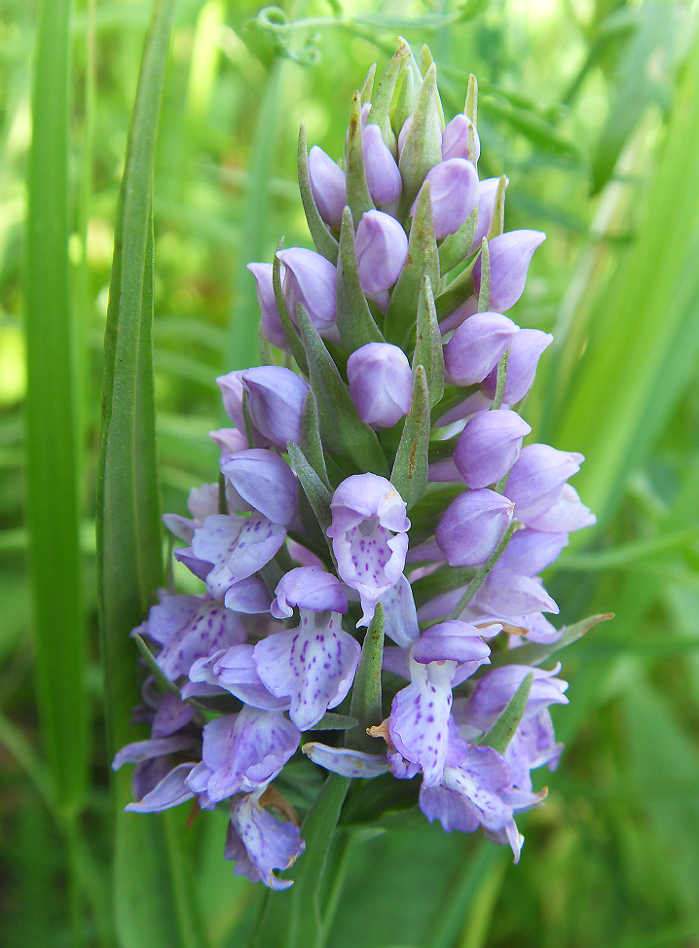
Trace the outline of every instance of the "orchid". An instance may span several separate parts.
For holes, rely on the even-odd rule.
[[[562,634],[545,616],[559,610],[538,576],[566,547],[569,533],[595,522],[569,482],[584,461],[581,455],[526,441],[532,429],[515,408],[530,388],[550,334],[521,327],[505,314],[523,294],[529,262],[545,235],[529,229],[502,233],[506,177],[480,180],[474,82],[465,109],[444,127],[434,64],[421,77],[410,112],[399,119],[396,76],[418,69],[404,44],[382,79],[383,93],[370,104],[355,96],[342,167],[316,146],[299,161],[305,208],[317,249],[278,249],[274,263],[250,263],[261,312],[264,365],[219,377],[224,407],[234,427],[211,434],[221,449],[218,481],[191,495],[190,517],[166,514],[165,525],[185,544],[175,555],[204,585],[201,596],[164,593],[136,633],[166,688],[147,713],[153,737],[120,750],[114,764],[137,763],[135,811],[159,810],[195,798],[204,810],[227,801],[230,818],[224,852],[237,872],[277,890],[293,884],[276,872],[303,872],[304,827],[276,785],[292,759],[334,773],[342,782],[336,820],[351,779],[416,780],[413,803],[448,832],[482,829],[491,840],[510,845],[517,862],[523,842],[514,815],[541,803],[546,793],[533,791],[530,771],[560,758],[548,708],[567,701],[558,673],[516,662],[521,644],[554,645]]]

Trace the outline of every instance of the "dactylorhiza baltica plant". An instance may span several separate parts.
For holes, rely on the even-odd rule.
[[[136,720],[151,724],[152,738],[123,747],[113,766],[134,762],[132,811],[150,813],[194,800],[202,810],[226,806],[230,815],[224,853],[240,874],[278,890],[293,882],[276,874],[304,857],[304,829],[287,791],[306,767],[305,787],[322,786],[321,773],[340,775],[345,806],[377,820],[389,809],[416,808],[448,831],[483,831],[495,843],[510,845],[517,862],[523,841],[515,815],[542,803],[546,792],[533,790],[531,770],[557,767],[562,748],[555,740],[549,706],[567,702],[558,664],[545,671],[540,664],[592,623],[558,630],[547,617],[560,611],[538,577],[568,543],[569,533],[596,522],[569,482],[583,456],[525,440],[532,430],[517,410],[533,383],[539,358],[553,340],[547,332],[519,327],[506,313],[522,295],[530,261],[545,234],[530,230],[503,231],[506,177],[478,180],[477,83],[471,78],[464,111],[445,125],[432,58],[424,51],[420,68],[404,43],[375,85],[372,72],[353,98],[342,163],[299,138],[300,193],[316,250],[280,247],[272,263],[250,263],[261,311],[261,365],[217,379],[231,426],[211,433],[221,452],[219,480],[190,491],[188,517],[168,513],[164,524],[183,545],[173,555],[201,581],[201,595],[164,591],[134,634],[150,668]]]

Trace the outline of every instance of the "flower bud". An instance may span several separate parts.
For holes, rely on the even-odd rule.
[[[477,172],[470,162],[462,158],[452,158],[438,164],[429,171],[424,180],[430,184],[430,196],[435,236],[438,240],[456,232],[475,208],[479,200],[479,185]],[[417,199],[411,209],[411,215],[415,213]]]
[[[249,409],[252,422],[261,433],[275,444],[285,448],[287,441],[299,442],[301,434],[301,424],[304,401],[310,389],[309,385],[291,370],[276,366],[260,366],[240,372],[240,379],[249,397]]]
[[[454,454],[454,459],[457,467],[467,485],[472,488],[482,488],[495,483],[507,474],[519,456],[523,438],[532,428],[514,411],[503,409],[479,412],[468,420],[459,438]]]
[[[259,263],[249,263],[246,268],[254,275],[256,283],[256,294],[261,313],[261,319],[262,327],[266,337],[271,344],[283,349],[288,350],[288,343],[282,327],[275,299],[273,284],[273,268],[271,264]]]
[[[513,504],[505,497],[490,490],[481,489],[464,491],[450,504],[435,531],[435,539],[451,566],[474,566],[484,563],[495,550],[512,520]]]
[[[319,567],[298,567],[288,571],[282,578],[275,589],[276,598],[271,608],[272,615],[277,618],[292,617],[294,607],[315,611],[326,611],[340,613],[345,613],[348,608],[347,597],[338,578]]]
[[[534,252],[545,239],[545,234],[531,230],[518,230],[505,233],[495,237],[489,242],[490,264],[490,305],[493,310],[504,312],[513,306],[520,298],[524,289],[528,268]],[[473,279],[476,292],[480,293],[481,275],[481,259],[479,258],[473,271]]]
[[[277,256],[287,269],[283,285],[286,305],[292,322],[296,322],[296,307],[298,303],[302,304],[308,312],[310,320],[319,333],[332,329],[335,323],[336,309],[336,290],[337,272],[335,266],[319,253],[304,248],[295,247],[278,252]]]
[[[444,349],[445,366],[454,383],[458,385],[471,385],[480,382],[490,373],[509,346],[519,329],[510,319],[496,312],[475,313],[466,319],[456,330]]]
[[[243,387],[239,371],[232,371],[223,376],[217,377],[216,382],[221,392],[223,407],[236,429],[245,434],[245,423],[242,409]]]
[[[402,180],[398,166],[390,150],[384,141],[380,128],[377,124],[369,124],[364,131],[363,136],[364,167],[367,184],[372,198],[378,205],[388,205],[395,201],[400,195],[402,188]]]
[[[350,394],[362,421],[377,428],[389,428],[410,411],[412,392],[412,372],[407,358],[399,347],[386,343],[369,343],[351,354],[347,366]]]
[[[524,528],[516,531],[495,567],[495,572],[503,569],[527,576],[534,577],[545,569],[558,558],[563,548],[568,545],[568,536],[566,532],[543,532],[534,529]]]
[[[570,484],[565,484],[558,498],[553,505],[542,513],[528,518],[528,524],[534,529],[546,532],[550,535],[557,535],[558,531],[573,532],[588,526],[594,525],[597,521],[596,516],[590,512],[589,508],[582,503],[576,490]]]
[[[404,266],[408,250],[408,239],[402,226],[391,216],[376,209],[364,213],[357,228],[355,248],[356,246],[357,266],[360,283],[365,293],[378,294],[386,290],[396,282]]]
[[[347,202],[345,173],[324,151],[317,146],[313,146],[310,151],[308,159],[308,170],[312,193],[319,212],[326,224],[335,229],[340,229],[343,209]]]
[[[569,478],[578,472],[584,457],[578,453],[560,451],[546,444],[530,444],[522,450],[519,458],[513,467],[506,488],[507,496],[515,502],[517,519],[528,525],[529,518],[534,518],[546,511],[559,499],[563,486]]]
[[[235,454],[224,459],[220,466],[222,472],[240,495],[244,499],[273,523],[289,526],[296,516],[297,508],[297,495],[296,480],[289,466],[278,454],[266,449],[250,449]]]
[[[504,400],[509,404],[514,404],[525,396],[533,384],[540,356],[553,340],[553,336],[540,330],[523,328],[517,333],[510,346],[504,394]],[[483,390],[492,397],[495,392],[497,381],[496,371],[493,371],[483,382]]]
[[[459,157],[477,163],[480,153],[480,140],[475,126],[465,114],[459,114],[446,125],[442,135],[442,154],[443,160]]]

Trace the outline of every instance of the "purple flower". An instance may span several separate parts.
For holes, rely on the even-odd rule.
[[[420,807],[430,822],[438,818],[446,832],[456,829],[465,832],[474,832],[481,824],[488,833],[499,834],[504,831],[506,840],[510,842],[517,863],[524,838],[517,832],[513,817],[513,809],[503,798],[503,793],[510,785],[510,773],[508,765],[498,753],[487,747],[468,746],[458,757],[458,765],[445,767],[443,780],[440,786],[431,787],[423,784],[420,794]]]
[[[260,366],[240,372],[240,380],[248,394],[250,416],[253,424],[270,442],[285,448],[287,441],[299,442],[301,434],[301,423],[304,401],[311,387],[304,380],[289,369],[276,366]]]
[[[284,575],[275,589],[276,598],[271,607],[272,615],[277,618],[287,618],[292,616],[294,607],[310,610],[346,613],[348,606],[347,598],[338,578],[317,566],[293,568]]]
[[[407,256],[408,248],[408,241],[405,231],[395,218],[380,211],[371,210],[364,213],[357,228],[356,239],[356,250],[359,281],[365,293],[376,296],[389,289],[399,278]]]
[[[346,197],[346,181],[344,171],[321,149],[317,146],[313,146],[310,150],[308,161],[308,170],[312,193],[319,212],[326,224],[335,229],[339,229],[341,225],[343,209],[347,202]]]
[[[377,204],[385,206],[391,204],[399,198],[402,188],[402,180],[398,166],[390,150],[384,141],[380,128],[375,124],[368,124],[364,130],[362,140],[363,146],[365,174],[368,188],[373,199]]]
[[[523,328],[515,335],[510,345],[504,394],[504,401],[512,406],[525,396],[533,384],[540,357],[553,340],[553,335],[538,330]],[[495,392],[497,379],[495,369],[483,382],[484,391],[492,397]]]
[[[444,358],[446,370],[454,383],[458,385],[471,385],[481,382],[491,371],[508,348],[519,329],[511,320],[497,312],[483,312],[469,316],[456,330],[444,349]]]
[[[274,633],[256,644],[253,655],[260,678],[274,696],[291,698],[289,717],[300,730],[307,730],[316,725],[327,709],[337,706],[346,696],[352,683],[361,652],[359,643],[341,628],[341,616],[337,613],[324,611],[318,612],[301,608],[300,613],[300,624],[298,628]]]
[[[379,598],[384,607],[385,617],[384,634],[402,648],[408,648],[416,641],[420,634],[416,609],[411,585],[403,574],[394,585]]]
[[[386,478],[370,473],[351,476],[343,481],[334,493],[331,504],[332,524],[327,533],[332,539],[340,577],[351,587],[359,592],[363,611],[360,625],[368,625],[374,613],[376,603],[382,595],[395,585],[402,574],[408,545],[407,531],[411,525],[406,516],[406,504],[393,486]]]
[[[251,263],[246,266],[256,280],[256,293],[261,312],[261,323],[265,335],[271,344],[284,350],[288,350],[288,343],[280,319],[275,297],[273,285],[273,268],[271,264],[263,263]]]
[[[578,472],[584,457],[580,453],[560,451],[546,444],[531,444],[523,448],[519,458],[513,467],[506,488],[507,495],[516,505],[516,518],[528,526],[531,518],[535,518],[551,508],[561,496],[563,486],[569,478]]]
[[[247,636],[246,630],[237,616],[219,602],[211,599],[188,595],[173,596],[164,594],[160,603],[151,608],[144,631],[163,647],[156,658],[159,667],[167,678],[174,682],[180,675],[187,675],[194,661],[219,649],[244,642]]]
[[[170,532],[181,540],[190,543],[196,528],[202,525],[206,517],[218,513],[219,497],[219,490],[217,482],[190,489],[187,504],[192,519],[173,514],[164,514],[162,518],[165,525]],[[246,511],[250,508],[229,482],[225,489],[226,500],[229,512]]]
[[[568,686],[567,682],[554,677],[560,669],[560,665],[550,671],[526,666],[513,664],[502,666],[486,673],[478,682],[475,690],[468,702],[464,722],[484,733],[491,729],[525,678],[531,671],[534,677],[523,721],[529,721],[552,703],[567,704],[568,700],[564,693]]]
[[[298,747],[300,732],[281,712],[258,710],[246,706],[237,714],[215,718],[204,726],[203,761],[194,768],[187,781],[191,790],[200,795],[200,805],[205,808],[213,808],[217,802],[241,792],[247,793],[263,787],[276,776]]]
[[[218,515],[208,517],[203,526],[195,531],[192,548],[195,557],[210,563],[213,567],[206,577],[207,589],[213,598],[222,599],[234,584],[249,578],[272,559],[283,544],[286,536],[285,528],[268,520],[259,513],[249,517]]]
[[[519,230],[505,233],[495,237],[489,243],[490,265],[491,276],[490,285],[490,307],[497,312],[507,312],[520,298],[524,289],[528,268],[534,252],[546,238],[544,233],[530,230]],[[473,271],[473,279],[476,292],[480,292],[481,270],[481,262],[480,257]]]
[[[458,469],[467,485],[472,488],[483,488],[500,480],[510,470],[520,453],[523,437],[531,431],[531,427],[515,412],[504,409],[476,413],[468,420],[458,441],[454,454],[454,460]]]
[[[540,579],[519,574],[506,569],[494,569],[477,592],[473,600],[473,606],[483,609],[486,613],[506,619],[511,616],[524,615],[545,611],[557,614],[559,610],[558,606],[545,590]]]
[[[261,681],[253,655],[254,648],[253,644],[243,644],[219,651],[194,663],[189,673],[190,683],[183,688],[182,693],[184,698],[205,693],[212,694],[219,694],[226,691],[235,696],[245,704],[261,710],[276,711],[287,710],[290,702],[272,695]]]
[[[495,566],[495,570],[506,569],[523,575],[532,577],[539,574],[556,560],[564,547],[568,545],[568,536],[566,532],[542,532],[528,527],[515,531],[502,555]]]
[[[436,541],[451,566],[475,566],[485,562],[495,550],[512,520],[513,504],[505,497],[491,490],[480,489],[463,492],[450,504],[435,531]]]
[[[429,182],[431,206],[434,224],[435,237],[439,240],[457,231],[478,204],[479,200],[479,188],[478,175],[470,161],[457,157],[443,161],[428,172],[424,182]],[[417,198],[411,209],[411,215],[415,213]]]
[[[464,113],[456,115],[446,126],[442,134],[442,160],[457,158],[467,159],[476,164],[480,156],[480,140],[475,125]]]
[[[224,458],[220,465],[221,471],[239,494],[254,508],[274,523],[289,526],[296,517],[297,509],[297,487],[294,475],[287,463],[278,455],[268,449],[248,449]]]
[[[582,503],[576,490],[570,484],[564,484],[558,499],[546,510],[536,515],[528,517],[528,523],[532,528],[542,531],[558,533],[560,531],[572,532],[593,525],[597,522],[595,515],[591,513],[588,507]]]
[[[390,428],[409,412],[412,398],[412,371],[406,355],[399,347],[391,344],[374,342],[367,344],[356,350],[350,355],[347,365],[350,394],[362,421],[376,428]]]
[[[235,862],[234,874],[246,876],[251,882],[261,881],[272,890],[282,890],[292,886],[292,880],[280,880],[272,871],[289,869],[305,848],[305,841],[301,839],[298,827],[293,822],[281,822],[265,809],[260,800],[265,791],[258,790],[252,793],[237,795],[232,799],[224,853],[224,858]]]
[[[307,311],[312,323],[319,333],[326,333],[335,328],[337,269],[327,259],[317,252],[302,248],[295,247],[277,252],[277,256],[286,268],[283,287],[287,309],[292,322],[297,322],[296,306],[301,303]]]
[[[362,752],[346,748],[331,747],[318,742],[307,742],[302,747],[302,751],[316,764],[342,776],[353,778],[366,779],[381,775],[389,769],[387,757]]]

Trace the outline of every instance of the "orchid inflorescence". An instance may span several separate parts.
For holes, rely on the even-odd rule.
[[[566,641],[544,615],[559,611],[538,577],[568,543],[568,533],[596,522],[569,483],[583,456],[523,440],[532,430],[516,410],[533,383],[538,360],[553,338],[541,330],[520,328],[504,314],[521,297],[532,255],[545,236],[529,229],[503,233],[506,176],[478,181],[477,85],[471,76],[464,112],[445,125],[433,61],[425,48],[420,68],[403,42],[374,89],[373,69],[353,100],[342,167],[300,135],[298,180],[315,249],[279,248],[273,264],[250,263],[261,311],[261,365],[217,379],[232,427],[211,433],[221,452],[219,481],[190,491],[188,517],[165,515],[166,527],[185,545],[173,555],[206,585],[201,596],[164,592],[134,635],[151,669],[135,719],[151,724],[152,737],[119,750],[113,766],[134,762],[132,812],[154,812],[194,799],[203,810],[226,802],[230,813],[225,853],[240,874],[278,890],[293,883],[274,874],[291,866],[305,847],[295,809],[273,783],[300,748],[315,766],[358,781],[357,790],[376,780],[413,791],[396,795],[396,807],[414,804],[446,830],[483,831],[497,843],[510,843],[517,862],[523,840],[513,815],[541,803],[546,793],[532,790],[531,769],[556,767],[560,754],[547,708],[566,701],[566,683],[538,665]]]

